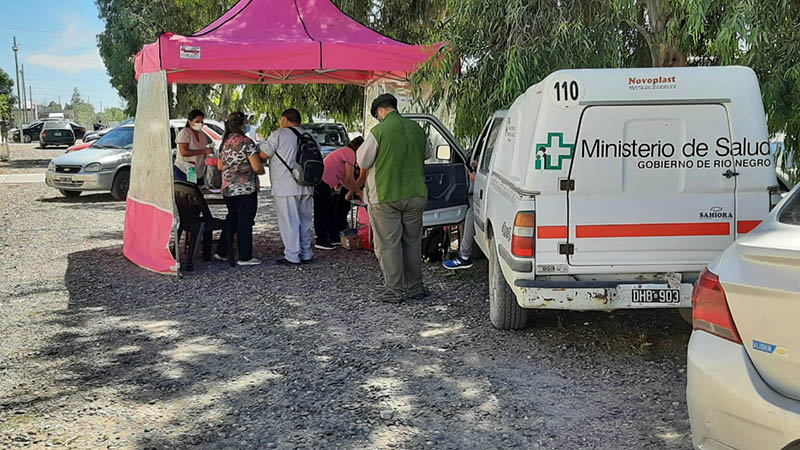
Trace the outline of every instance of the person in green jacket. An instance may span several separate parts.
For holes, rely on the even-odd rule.
[[[397,100],[392,94],[381,94],[372,103],[371,114],[381,122],[373,128],[357,151],[357,161],[362,170],[367,170],[365,200],[368,206],[376,253],[384,278],[384,287],[377,295],[377,300],[392,303],[401,303],[407,298],[418,300],[429,294],[423,283],[421,244],[423,227],[422,220],[427,201],[427,187],[425,183],[424,166],[427,150],[427,138],[421,127],[415,122],[400,115],[397,110]]]

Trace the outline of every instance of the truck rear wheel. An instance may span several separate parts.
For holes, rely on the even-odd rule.
[[[518,305],[515,295],[508,284],[502,272],[500,265],[498,252],[493,240],[489,240],[489,295],[490,321],[495,328],[502,330],[522,329],[527,325],[528,317],[528,311]]]

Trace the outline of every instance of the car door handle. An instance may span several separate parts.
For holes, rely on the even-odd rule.
[[[722,174],[724,176],[729,179],[733,177],[741,175],[737,172],[733,171],[730,169],[727,170],[727,171]]]

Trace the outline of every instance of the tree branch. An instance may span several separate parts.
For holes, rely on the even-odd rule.
[[[625,23],[635,29],[638,33],[642,35],[648,45],[651,49],[653,45],[653,37],[651,33],[646,30],[643,26],[629,19],[624,19]]]

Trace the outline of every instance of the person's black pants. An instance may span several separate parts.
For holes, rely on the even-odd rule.
[[[328,244],[340,241],[340,233],[348,228],[347,217],[350,210],[350,201],[345,198],[347,191],[343,188],[338,193],[332,190],[326,183],[322,182],[315,187],[314,196],[314,223],[317,242],[321,244]]]
[[[227,257],[233,240],[233,236],[236,235],[238,244],[238,260],[245,261],[252,259],[253,255],[252,244],[252,231],[257,210],[258,204],[258,192],[252,194],[239,196],[224,197],[228,212],[226,219],[226,225],[219,242],[218,254],[223,257]]]

